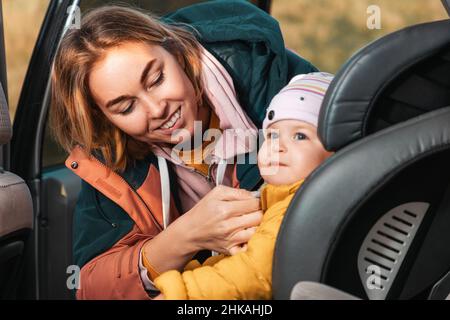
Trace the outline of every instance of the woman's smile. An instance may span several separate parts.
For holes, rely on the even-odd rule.
[[[163,134],[168,135],[172,134],[175,130],[180,128],[183,122],[181,109],[182,110],[181,106],[179,106],[177,110],[170,116],[168,120],[167,120],[158,128],[156,130]]]

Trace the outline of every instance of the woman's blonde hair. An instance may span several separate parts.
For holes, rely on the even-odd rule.
[[[192,83],[199,103],[203,102],[203,93],[200,77],[201,70],[199,50],[200,46],[194,34],[194,29],[188,30],[182,25],[168,24],[164,23],[149,13],[133,8],[115,5],[97,8],[89,12],[82,18],[80,29],[70,29],[63,38],[53,63],[52,70],[52,104],[50,118],[50,123],[55,140],[69,153],[76,145],[82,146],[87,153],[100,152],[107,166],[113,170],[119,172],[123,171],[130,162],[143,158],[150,153],[150,146],[143,142],[137,141],[113,125],[106,117],[96,104],[90,92],[88,83],[89,75],[95,63],[101,60],[107,50],[127,42],[140,42],[152,45],[159,45],[173,54],[179,59],[183,59],[186,74]]]

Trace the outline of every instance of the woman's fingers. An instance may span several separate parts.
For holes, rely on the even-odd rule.
[[[257,198],[250,198],[250,199],[234,201],[230,201],[222,202],[221,206],[223,207],[224,211],[228,217],[235,217],[244,215],[252,212],[259,211],[261,208],[260,200]]]
[[[184,225],[188,226],[188,233],[194,236],[190,238],[194,248],[207,249],[222,252],[228,252],[234,245],[246,243],[254,232],[254,229],[248,229],[260,225],[262,217],[262,213],[260,209],[260,199],[254,197],[249,191],[242,189],[237,189],[224,186],[218,186],[202,199],[190,210],[180,218],[187,221]]]
[[[247,243],[256,231],[256,228],[248,228],[246,229],[240,230],[235,233],[231,236],[230,241],[231,245],[234,246],[238,244]]]
[[[241,249],[240,245],[238,245],[231,247],[229,250],[229,254],[231,255],[235,255],[241,251]]]
[[[251,193],[251,192],[244,189],[240,189],[229,187],[222,185],[218,185],[220,186],[215,187],[212,192],[213,192],[217,200],[230,201],[246,200],[251,199],[255,199],[255,198]]]
[[[231,218],[228,222],[231,230],[235,230],[235,232],[236,232],[243,229],[255,228],[261,223],[263,215],[263,211],[259,210],[254,212]]]
[[[257,229],[257,227],[252,227],[247,229],[249,229],[249,230],[254,232],[255,233]]]

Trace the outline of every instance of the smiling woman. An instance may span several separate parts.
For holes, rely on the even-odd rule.
[[[172,143],[170,135],[162,129],[156,131],[182,104],[186,129],[196,120],[205,120],[206,112],[198,112],[197,106],[203,107],[202,91],[199,79],[200,74],[198,46],[192,34],[185,30],[175,26],[169,27],[158,23],[156,19],[143,15],[136,17],[130,9],[117,7],[115,11],[119,14],[111,16],[107,21],[97,18],[101,13],[105,15],[114,9],[103,8],[97,9],[95,14],[86,14],[83,23],[96,31],[95,38],[85,37],[78,31],[68,33],[62,41],[60,53],[55,60],[53,99],[55,105],[65,105],[65,108],[56,108],[51,114],[51,122],[55,124],[57,141],[67,150],[71,150],[76,145],[83,145],[87,153],[91,153],[93,149],[100,148],[107,165],[113,169],[123,171],[129,161],[142,158],[149,153],[148,144],[152,142]],[[83,65],[74,81],[88,82],[88,88],[79,82],[77,87],[61,84],[65,81],[71,80],[72,67],[79,64]],[[131,28],[129,33],[117,32],[117,28],[126,24]],[[83,107],[83,114],[76,114],[80,102]],[[84,118],[74,123],[71,115]],[[74,51],[71,45],[76,45],[79,51]],[[122,18],[132,20],[125,24]],[[91,108],[93,103],[99,108]],[[75,97],[83,98],[78,101]]]
[[[286,50],[277,22],[265,12],[245,1],[216,1],[190,6],[159,19],[148,13],[125,7],[115,6],[101,7],[83,15],[80,29],[71,29],[64,37],[55,58],[52,71],[52,104],[51,123],[56,138],[70,154],[66,162],[67,167],[84,180],[74,215],[74,261],[81,269],[81,287],[77,292],[77,298],[144,299],[153,297],[158,293],[152,282],[161,272],[173,269],[183,270],[190,259],[200,251],[205,250],[228,254],[237,246],[247,243],[262,219],[259,200],[253,197],[250,191],[258,188],[262,181],[255,164],[234,162],[237,157],[248,155],[253,149],[241,142],[237,133],[218,140],[195,164],[172,157],[172,150],[177,143],[192,138],[196,121],[219,131],[242,132],[246,130],[255,133],[261,126],[267,104],[293,75],[316,71],[310,63]]]
[[[128,42],[107,52],[104,58],[93,66],[89,79],[89,86],[93,97],[99,107],[108,119],[117,127],[134,139],[150,144],[155,143],[166,143],[172,145],[188,139],[194,134],[194,121],[207,122],[210,114],[209,107],[198,98],[195,90],[184,70],[184,62],[181,57],[177,58],[161,46],[153,46],[140,43]],[[173,133],[180,128],[186,129]]]

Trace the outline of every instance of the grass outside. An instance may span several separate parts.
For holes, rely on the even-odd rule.
[[[440,0],[309,0],[273,0],[271,14],[279,21],[286,44],[290,48],[297,52],[318,67],[320,70],[335,73],[344,62],[356,51],[370,42],[382,36],[410,25],[437,20],[447,19],[448,16]],[[381,30],[368,30],[366,21],[369,16],[366,9],[371,5],[376,5],[380,8],[381,18]]]
[[[8,91],[11,119],[13,119],[16,109],[22,84],[40,27],[49,2],[49,0],[2,0],[3,12],[6,56],[7,68],[7,73]]]

